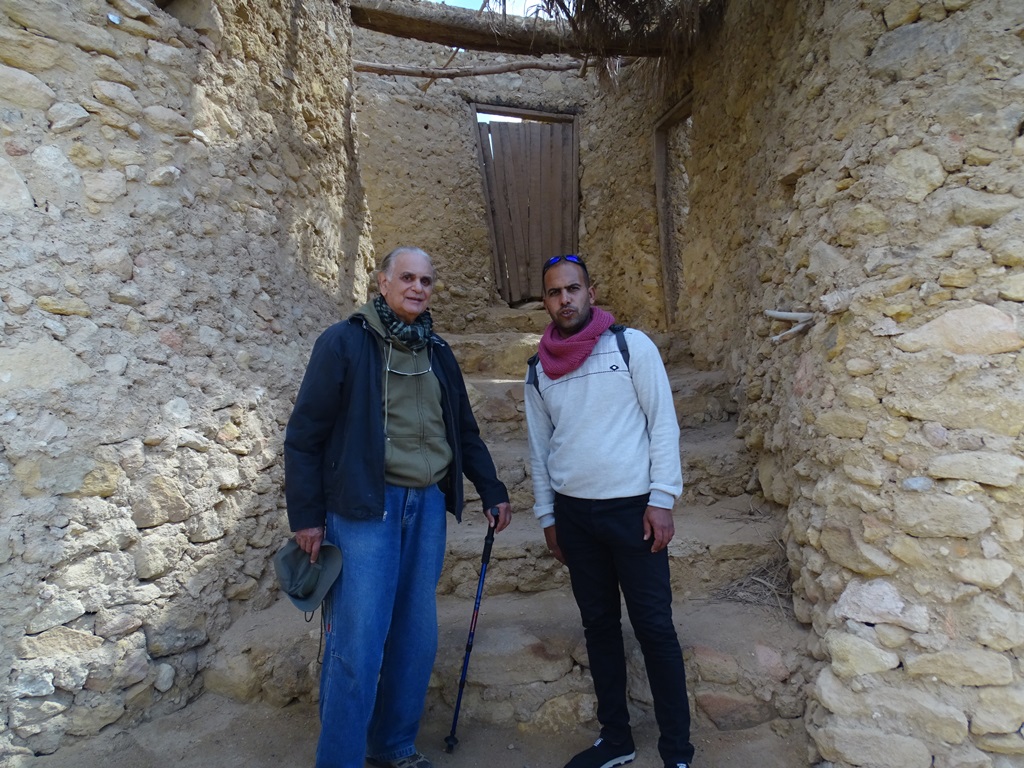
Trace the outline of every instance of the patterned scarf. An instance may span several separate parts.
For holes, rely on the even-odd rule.
[[[374,306],[385,328],[390,335],[397,337],[402,344],[411,350],[419,350],[426,346],[432,331],[432,320],[429,310],[425,310],[410,324],[403,322],[387,304],[383,296],[379,294],[374,300]]]
[[[550,323],[543,334],[539,347],[539,354],[544,373],[549,379],[556,379],[579,368],[592,352],[601,334],[616,322],[611,313],[597,307],[592,307],[590,320],[586,326],[568,338],[562,338],[555,329],[554,323]]]

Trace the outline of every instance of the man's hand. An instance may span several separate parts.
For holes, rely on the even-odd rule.
[[[674,522],[671,510],[658,507],[647,506],[644,515],[644,540],[653,539],[651,553],[657,553],[666,547],[674,536]]]
[[[324,538],[324,527],[313,527],[299,530],[295,532],[294,536],[297,543],[302,550],[310,554],[310,562],[314,563],[317,561],[322,542]]]
[[[511,505],[507,502],[503,502],[492,508],[498,512],[497,523],[491,510],[486,510],[485,514],[488,520],[490,526],[495,528],[495,534],[505,529],[511,523],[512,510]]]
[[[565,564],[565,560],[557,541],[556,529],[554,524],[543,529],[547,545],[552,554],[560,563]]]

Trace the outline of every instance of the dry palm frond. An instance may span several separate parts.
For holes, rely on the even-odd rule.
[[[776,608],[787,613],[791,611],[792,591],[788,560],[784,557],[779,557],[763,564],[741,578],[719,589],[711,595],[711,600],[719,602],[736,602],[758,606]]]

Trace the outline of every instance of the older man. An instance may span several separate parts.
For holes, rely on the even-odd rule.
[[[320,731],[316,768],[362,768],[365,760],[385,768],[431,768],[415,743],[437,645],[436,589],[445,554],[445,509],[461,519],[463,473],[476,485],[489,523],[499,532],[511,521],[508,494],[479,435],[461,373],[451,350],[433,331],[428,309],[436,274],[430,257],[420,248],[401,247],[385,256],[377,275],[380,294],[347,319],[331,326],[317,339],[286,431],[285,454],[287,514],[298,544],[316,561],[324,537],[342,550],[344,571],[323,602],[325,641],[320,687]]]
[[[688,768],[694,753],[690,740],[690,719],[683,658],[673,622],[667,546],[674,534],[672,508],[682,489],[678,428],[670,386],[658,349],[643,332],[615,325],[613,315],[593,305],[596,297],[585,262],[576,255],[551,257],[543,266],[543,303],[551,318],[529,371],[525,399],[536,512],[550,550],[569,570],[572,589],[580,611],[597,702],[600,738],[573,758],[565,768],[612,768],[635,759],[626,694],[626,664],[621,626],[620,589],[643,654],[660,732],[659,753],[666,768]]]

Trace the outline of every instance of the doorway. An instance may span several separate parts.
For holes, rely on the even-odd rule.
[[[574,253],[578,245],[579,197],[578,178],[578,142],[575,116],[474,104],[477,121],[482,182],[488,209],[496,284],[503,299],[512,307],[542,296],[541,270],[544,261],[554,255]]]

